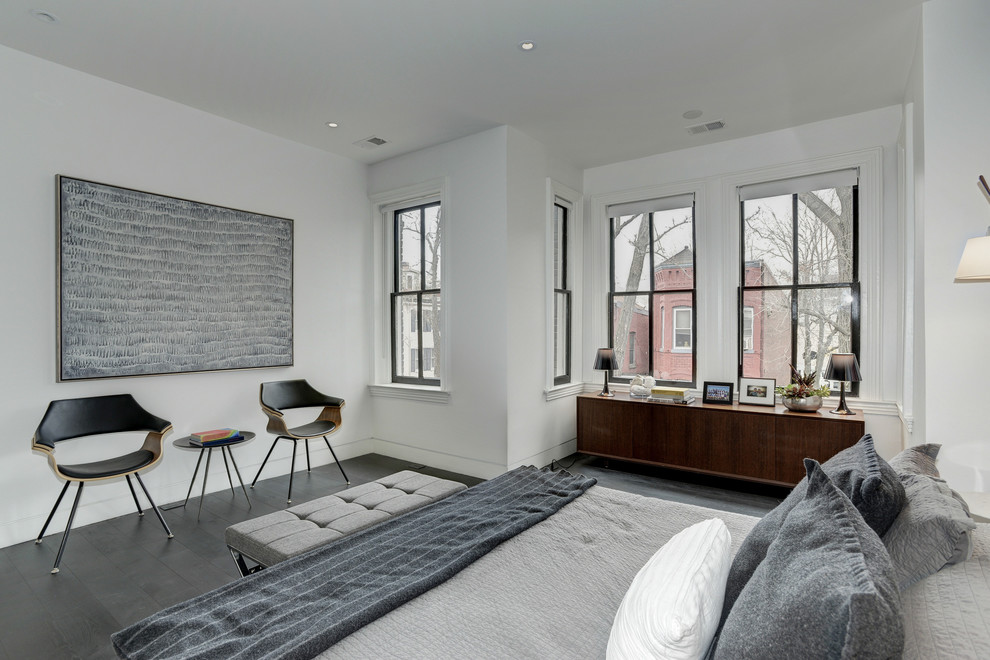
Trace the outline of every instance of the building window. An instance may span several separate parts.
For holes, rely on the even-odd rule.
[[[568,208],[556,202],[553,207],[552,231],[553,271],[553,385],[561,385],[571,382],[570,366],[571,358],[571,291],[569,285],[568,260]]]
[[[615,376],[621,379],[637,374],[651,375],[659,381],[672,384],[693,385],[695,381],[694,329],[695,325],[695,282],[694,195],[688,194],[639,202],[610,205],[607,209],[610,222],[610,290],[608,298],[611,342],[619,364],[624,366]],[[664,348],[664,308],[673,310],[673,337],[669,348]],[[635,361],[631,360],[629,341],[633,334],[645,343],[646,349]]]
[[[392,381],[398,383],[432,385],[439,385],[438,364],[441,359],[440,315],[441,285],[441,211],[439,201],[394,211],[393,218],[394,257],[393,262],[394,272],[392,298]]]
[[[742,325],[742,347],[744,352],[753,352],[754,348],[753,333],[754,335],[754,308],[748,306],[743,308]]]
[[[858,269],[858,185],[856,169],[740,187],[742,230],[742,294],[740,298],[740,376],[775,378],[779,384],[790,382],[789,364],[806,373],[822,373],[831,352],[859,352],[859,330],[860,288]]]
[[[630,332],[628,338],[628,345],[627,350],[629,366],[630,369],[634,369],[636,361],[636,332]]]
[[[693,309],[681,307],[673,309],[673,350],[678,351],[690,351],[693,346],[693,337],[692,333],[693,319]]]

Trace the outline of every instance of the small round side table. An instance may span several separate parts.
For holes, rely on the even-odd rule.
[[[223,457],[230,486],[232,493],[236,495],[230,470],[230,464],[232,464],[250,509],[252,505],[230,448],[255,438],[256,433],[248,431],[241,431],[243,437],[232,440],[214,443],[203,446],[192,443],[190,435],[173,440],[173,446],[180,449],[198,449],[200,453],[194,471],[186,497],[182,504],[176,504],[160,508],[167,509],[185,507],[188,501],[203,458],[203,454],[205,450],[207,459],[203,479],[197,521],[200,519],[212,452],[214,448],[219,448]]]

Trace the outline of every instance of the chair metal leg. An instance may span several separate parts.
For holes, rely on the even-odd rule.
[[[35,542],[36,544],[40,544],[47,528],[49,525],[67,490],[71,482],[66,481],[64,486],[42,528]]]
[[[310,454],[308,444],[308,438],[304,442],[306,451],[307,467],[307,472],[311,472]]]
[[[343,468],[326,436],[323,436],[323,438],[328,447],[344,478],[347,485],[350,485],[350,482]]]
[[[62,539],[51,574],[57,574],[59,571],[59,566],[71,528],[80,498],[84,483],[80,481],[78,485],[77,493],[74,500]]]
[[[129,475],[125,475],[126,480],[133,498],[135,504],[138,511],[138,516],[144,516],[144,513],[138,499]]]
[[[139,474],[135,473],[134,475],[142,489],[162,525],[166,532],[169,539],[173,538],[174,536],[167,524],[158,507],[153,500],[149,492]]]
[[[269,450],[254,479],[251,484],[251,488],[254,488],[259,477],[280,438],[278,436],[273,442]]]
[[[290,474],[288,496],[287,503],[291,504],[292,500],[291,497],[292,491],[293,479],[295,468],[295,464],[297,444],[297,440],[293,439],[293,445],[291,465]]]

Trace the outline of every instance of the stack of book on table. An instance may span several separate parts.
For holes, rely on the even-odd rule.
[[[648,400],[669,403],[689,404],[695,400],[695,396],[686,388],[682,388],[665,386],[656,386],[651,389],[651,393]]]
[[[225,428],[198,432],[190,435],[190,443],[197,446],[209,446],[222,444],[242,439],[244,437],[239,430],[229,428]]]

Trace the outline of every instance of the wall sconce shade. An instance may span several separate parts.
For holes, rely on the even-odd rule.
[[[603,389],[599,396],[608,397],[615,396],[609,391],[608,382],[608,378],[611,371],[619,368],[613,349],[609,348],[600,348],[597,352],[593,368],[596,370],[604,370],[604,384]]]
[[[847,407],[845,400],[845,382],[860,382],[862,378],[857,358],[854,353],[833,353],[826,368],[824,376],[827,380],[841,381],[840,399],[837,407],[830,413],[840,415],[849,415],[856,414]]]

